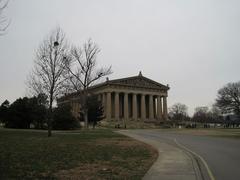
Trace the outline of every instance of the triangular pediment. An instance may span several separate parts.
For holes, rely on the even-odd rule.
[[[115,84],[119,85],[130,86],[146,88],[163,89],[169,89],[168,86],[165,86],[159,83],[147,78],[143,76],[136,76],[132,77],[120,79],[110,81],[109,84]]]

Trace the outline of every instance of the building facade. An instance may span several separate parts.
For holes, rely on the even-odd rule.
[[[103,83],[98,84],[89,88],[89,92],[98,95],[99,100],[101,101],[104,108],[104,114],[105,120],[110,121],[119,121],[124,120],[143,121],[145,122],[150,121],[157,121],[164,122],[167,118],[167,100],[169,87],[161,84],[145,77],[140,72],[138,76],[129,77],[120,79],[112,80],[107,80]],[[59,99],[58,104],[65,103],[67,102],[71,104],[73,113],[77,118],[80,113],[80,100],[77,94],[78,93],[74,93]]]

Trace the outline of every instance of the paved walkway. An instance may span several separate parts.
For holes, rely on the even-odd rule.
[[[117,132],[129,136],[133,138],[151,145],[158,150],[159,154],[158,158],[156,161],[143,178],[143,180],[200,180],[201,178],[200,172],[196,163],[196,162],[192,156],[187,152],[178,147],[163,140],[157,140],[153,138],[149,137],[144,137],[130,130],[122,130]]]

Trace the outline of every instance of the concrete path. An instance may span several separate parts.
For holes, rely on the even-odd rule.
[[[134,133],[145,137],[149,137],[149,136],[153,137],[157,140],[162,141],[163,138],[171,142],[177,142],[177,144],[191,152],[195,153],[194,157],[198,157],[198,159],[204,166],[200,169],[204,171],[203,175],[207,174],[208,177],[212,180],[240,180],[240,139],[236,138],[228,138],[208,136],[200,135],[186,134],[175,131],[161,130],[134,130]]]
[[[198,167],[197,163],[191,154],[177,146],[176,144],[172,144],[168,142],[163,139],[157,141],[155,137],[151,138],[151,136],[145,137],[142,136],[133,131],[129,130],[123,130],[121,131],[117,131],[120,133],[128,136],[151,145],[158,150],[159,154],[159,157],[143,178],[143,180],[198,180],[202,179],[202,177]]]

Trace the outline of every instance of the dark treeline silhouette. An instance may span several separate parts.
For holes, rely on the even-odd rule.
[[[196,107],[195,110],[194,115],[193,113],[192,121],[202,123],[223,123],[223,117],[219,109],[214,105],[210,110],[209,108],[204,106],[202,107]]]
[[[206,106],[198,107],[195,108],[195,111],[192,117],[187,116],[187,106],[183,104],[179,103],[177,103],[175,104],[169,108],[169,117],[170,123],[173,127],[180,126],[188,128],[193,128],[202,127],[204,128],[217,127],[217,126],[225,128],[236,128],[240,127],[240,116],[237,114],[232,113],[228,114],[224,113],[215,103],[210,109]]]
[[[10,128],[30,128],[31,123],[32,124],[37,128],[43,128],[43,126],[45,118],[46,110],[45,106],[41,103],[40,99],[41,97],[39,95],[38,97],[34,97],[30,98],[26,97],[22,98],[19,98],[11,104],[6,100],[1,106],[0,109],[0,118],[5,127]]]
[[[44,94],[39,94],[36,98],[36,96],[29,98],[27,97],[19,98],[11,104],[7,100],[2,103],[0,107],[0,123],[2,123],[4,127],[9,128],[30,129],[28,128],[43,129],[47,129],[47,114],[48,110],[47,105],[47,98]],[[58,107],[53,108],[53,115],[52,128],[56,130],[68,130],[73,129],[80,128],[80,122],[83,118],[78,119],[74,117],[72,113],[70,104],[65,104]],[[103,108],[100,101],[98,101],[97,96],[89,96],[87,105],[89,109],[89,123],[93,125],[93,129],[97,124],[97,123],[103,119]]]

